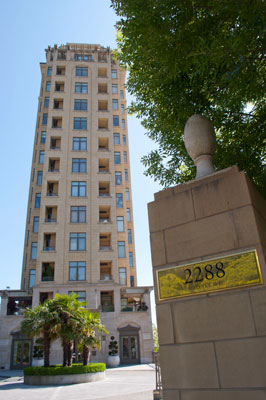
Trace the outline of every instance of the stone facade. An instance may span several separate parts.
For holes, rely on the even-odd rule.
[[[265,399],[266,387],[265,373],[266,369],[266,284],[185,297],[169,300],[159,301],[156,289],[156,307],[159,338],[164,400],[230,400],[247,399],[258,400]],[[244,172],[240,172],[236,166],[166,190],[155,194],[155,201],[149,204],[149,215],[152,257],[154,276],[156,283],[156,272],[167,266],[185,265],[213,258],[256,249],[264,282],[266,282],[266,203]]]
[[[76,292],[81,300],[86,300],[90,310],[99,312],[110,333],[105,339],[107,344],[110,335],[119,336],[119,328],[134,327],[138,333],[138,361],[147,362],[152,360],[152,329],[149,299],[150,287],[138,288],[137,283],[129,155],[125,85],[125,72],[114,59],[111,50],[98,45],[68,43],[59,47],[55,46],[46,50],[46,62],[40,64],[42,78],[38,106],[27,215],[21,283],[21,292],[2,291],[2,301],[0,341],[4,347],[9,343],[0,362],[0,367],[14,367],[11,361],[10,333],[19,332],[20,316],[16,315],[22,311],[13,308],[24,306],[29,301],[33,307],[57,293]],[[61,348],[55,342],[52,354],[55,362],[61,362]],[[107,351],[103,344],[103,349],[95,354],[94,359],[105,360]],[[144,301],[148,309],[139,311]]]

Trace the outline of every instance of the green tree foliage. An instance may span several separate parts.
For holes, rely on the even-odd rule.
[[[44,304],[41,304],[34,309],[27,308],[23,315],[24,318],[21,325],[21,331],[25,334],[30,337],[38,337],[42,338],[43,342],[44,358],[44,366],[49,367],[50,350],[51,342],[57,338],[57,330],[59,322],[58,315],[52,309],[52,300],[46,300]]]
[[[153,339],[154,347],[154,351],[157,352],[159,351],[159,344],[158,333],[158,329],[156,325],[154,323],[152,327],[153,331]]]
[[[84,308],[87,302],[81,302],[77,300],[77,294],[72,293],[69,295],[61,295],[57,294],[54,299],[48,299],[42,304],[38,306],[33,310],[28,308],[23,314],[24,318],[22,322],[21,329],[23,333],[30,337],[38,337],[42,338],[44,354],[44,366],[49,367],[50,346],[52,341],[58,338],[61,340],[63,351],[63,366],[72,366],[74,341],[79,342],[83,350],[83,354],[85,358],[83,362],[85,366],[88,362],[89,349],[93,346],[100,347],[101,333],[109,333],[101,323],[100,318],[98,313],[93,313]]]
[[[129,69],[128,90],[136,99],[129,109],[140,117],[149,137],[157,143],[158,148],[141,158],[147,169],[145,173],[152,176],[164,186],[187,181],[195,177],[195,168],[184,147],[183,138],[184,125],[189,117],[194,114],[202,114],[211,120],[215,128],[217,137],[217,151],[215,157],[215,166],[220,169],[237,164],[241,170],[244,170],[266,195],[266,144],[265,121],[266,114],[265,97],[265,4],[264,0],[225,0],[200,0],[111,0],[112,7],[121,18],[117,24],[118,32],[118,49],[117,54],[122,64]],[[251,105],[247,112],[247,104]]]

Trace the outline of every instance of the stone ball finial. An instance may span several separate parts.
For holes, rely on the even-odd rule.
[[[205,117],[198,114],[195,114],[188,119],[185,126],[184,131],[184,138],[185,146],[190,156],[193,160],[197,168],[196,178],[200,178],[211,174],[215,172],[213,161],[213,155],[215,154],[216,146],[216,138],[213,126],[209,120]]]

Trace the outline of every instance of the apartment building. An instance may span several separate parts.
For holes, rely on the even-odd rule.
[[[27,306],[33,307],[58,293],[64,294],[76,292],[80,301],[87,301],[87,306],[90,310],[100,312],[102,321],[108,328],[109,334],[104,337],[101,350],[92,352],[92,360],[106,361],[110,336],[114,335],[119,342],[121,363],[151,362],[153,348],[150,303],[150,287],[137,287],[137,281],[130,171],[125,86],[125,72],[115,60],[110,49],[95,44],[69,44],[46,48],[46,62],[40,64],[41,74],[41,85],[38,106],[27,214],[21,285],[21,289],[17,291],[1,291],[2,299],[0,337],[0,368],[18,368],[31,364],[33,343],[22,335],[19,329],[23,310]],[[61,362],[62,354],[60,343],[54,342],[51,362]]]

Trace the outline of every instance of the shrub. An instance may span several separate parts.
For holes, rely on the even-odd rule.
[[[24,369],[24,375],[27,376],[34,376],[57,375],[63,375],[78,374],[89,373],[102,372],[106,370],[106,365],[103,363],[92,363],[85,366],[81,364],[76,364],[71,367],[54,366],[48,367],[28,367]]]

